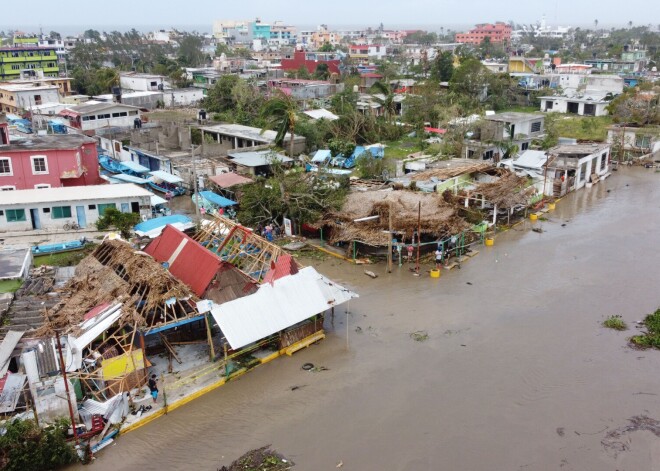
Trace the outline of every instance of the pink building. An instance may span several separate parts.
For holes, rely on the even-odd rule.
[[[502,22],[498,22],[494,24],[479,24],[473,29],[466,33],[459,33],[455,35],[455,42],[478,45],[482,43],[487,36],[492,44],[503,44],[508,45],[510,42],[512,29],[510,25]]]
[[[12,143],[6,130],[6,124],[0,122],[0,191],[93,185],[103,183],[99,175],[98,157],[95,140],[86,136],[74,134],[60,135],[32,136]]]

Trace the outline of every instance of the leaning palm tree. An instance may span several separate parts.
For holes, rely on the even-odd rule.
[[[383,108],[388,121],[392,121],[396,113],[396,104],[394,100],[394,94],[391,88],[386,84],[380,81],[377,81],[372,85],[371,90],[373,92],[384,95],[384,99],[376,98],[379,103]]]
[[[294,135],[298,108],[297,104],[293,98],[279,90],[268,100],[262,109],[261,113],[266,122],[266,127],[261,131],[262,133],[269,127],[276,129],[277,133],[275,140],[275,144],[282,147],[287,133],[291,134],[289,156],[293,159],[294,139]]]

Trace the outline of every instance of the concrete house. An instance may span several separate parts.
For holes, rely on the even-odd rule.
[[[548,160],[546,166],[546,183],[544,193],[556,197],[561,197],[567,193],[596,183],[610,175],[610,144],[587,143],[583,144],[560,145],[548,150]]]
[[[0,199],[0,232],[7,232],[41,230],[55,230],[62,229],[65,223],[75,222],[83,228],[95,223],[105,210],[111,207],[127,213],[137,213],[145,219],[151,217],[151,192],[134,184],[117,184],[113,185],[99,185],[83,187],[69,187],[12,191],[4,193]]]
[[[505,152],[502,148],[502,143],[507,142],[516,145],[521,152],[527,150],[530,146],[532,141],[544,135],[545,131],[545,117],[538,113],[504,112],[485,116],[483,120],[477,127],[472,137],[465,141],[465,158],[499,161]]]
[[[120,86],[122,90],[131,91],[140,91],[144,92],[149,91],[161,91],[172,88],[167,77],[161,75],[147,74],[132,72],[122,72],[120,75]]]
[[[88,131],[106,127],[133,127],[135,119],[141,116],[140,109],[136,107],[117,103],[113,103],[94,101],[90,101],[83,104],[70,107],[60,112],[60,116],[62,116],[70,122],[70,126],[84,131]]]
[[[607,142],[614,148],[618,149],[624,160],[630,157],[642,157],[656,155],[660,152],[660,127],[656,126],[635,127],[616,125],[608,127]],[[623,153],[620,151],[623,147]]]
[[[219,150],[229,151],[242,148],[273,144],[277,135],[276,131],[269,130],[263,131],[258,128],[236,124],[220,124],[200,128],[202,132],[203,137],[210,136],[219,146]],[[304,136],[293,136],[294,142],[294,154],[301,154],[305,149],[306,141]],[[284,149],[289,150],[291,136],[288,132],[284,139],[283,145]]]

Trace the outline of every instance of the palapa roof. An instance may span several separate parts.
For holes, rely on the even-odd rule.
[[[107,240],[100,245],[76,267],[75,275],[61,290],[62,300],[47,313],[47,322],[37,334],[41,336],[52,335],[52,329],[67,329],[75,333],[78,325],[83,321],[85,313],[104,303],[122,303],[122,317],[119,322],[134,324],[145,330],[194,317],[199,315],[191,303],[198,300],[190,288],[178,280],[148,254],[135,250],[126,242],[115,240]]]
[[[341,210],[327,214],[321,224],[332,227],[330,242],[348,242],[354,240],[377,246],[388,244],[389,211],[392,207],[392,231],[399,233],[404,233],[406,238],[412,237],[412,233],[418,229],[418,210],[421,202],[421,234],[435,237],[462,232],[470,226],[457,214],[455,208],[444,201],[440,195],[403,190],[401,191],[379,190],[377,191],[354,192],[349,195]],[[376,219],[356,222],[355,220],[371,216],[380,216]]]
[[[418,172],[410,175],[411,180],[416,181],[426,181],[432,178],[436,178],[440,180],[444,180],[461,175],[487,171],[493,169],[493,165],[490,163],[476,161],[467,161],[463,162],[458,162],[455,164],[447,167],[433,168]]]
[[[529,204],[529,199],[534,190],[533,188],[529,186],[526,178],[517,176],[514,172],[504,171],[501,176],[497,181],[479,184],[476,188],[475,192],[484,196],[486,200],[495,205],[505,208],[509,208],[518,205],[525,205]]]

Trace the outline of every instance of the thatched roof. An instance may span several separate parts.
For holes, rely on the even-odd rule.
[[[432,178],[436,178],[440,180],[444,180],[461,175],[487,171],[494,168],[492,164],[478,161],[472,161],[470,162],[460,162],[445,168],[431,168],[411,175],[411,180],[416,181],[426,181]]]
[[[494,204],[503,208],[509,208],[520,204],[525,205],[529,204],[529,199],[534,190],[533,188],[528,188],[528,182],[526,178],[517,176],[514,172],[507,171],[502,173],[500,178],[494,182],[482,183],[476,187],[475,192],[483,195],[485,199]]]
[[[104,242],[98,247],[76,267],[75,275],[61,290],[62,300],[48,312],[48,321],[40,334],[47,335],[51,334],[53,328],[75,330],[83,320],[85,314],[95,307],[105,303],[122,303],[122,315],[121,322],[135,324],[142,328],[147,329],[197,315],[194,305],[188,302],[197,300],[189,287],[179,281],[148,254],[134,250],[127,242],[113,240]]]
[[[409,191],[378,190],[380,191],[353,192],[349,195],[341,210],[327,214],[321,224],[333,228],[329,238],[331,243],[344,242],[355,240],[378,246],[388,244],[387,232],[389,225],[389,212],[392,207],[392,230],[403,234],[409,240],[418,227],[418,211],[421,203],[421,234],[436,237],[458,233],[470,226],[456,214],[455,208],[443,201],[441,195]],[[376,219],[357,222],[354,220],[371,216],[380,216]]]

